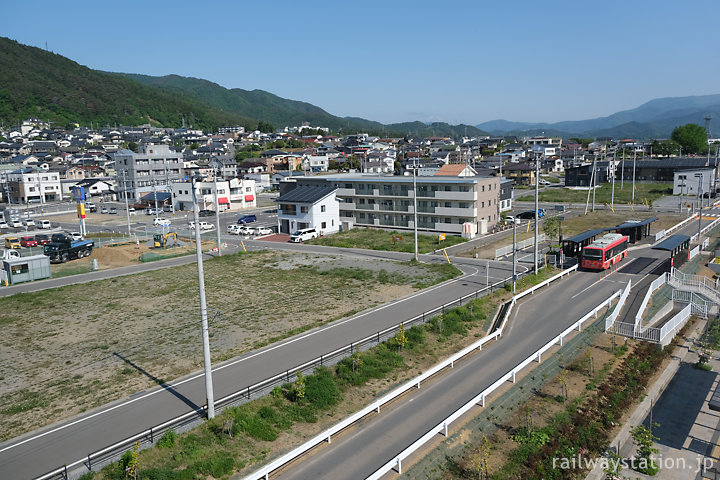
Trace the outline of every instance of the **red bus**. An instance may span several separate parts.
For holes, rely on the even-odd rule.
[[[583,248],[581,266],[588,269],[603,270],[609,268],[627,256],[628,241],[629,237],[616,233],[607,234],[596,240],[591,244]]]

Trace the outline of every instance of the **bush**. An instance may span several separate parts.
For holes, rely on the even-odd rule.
[[[338,403],[342,397],[331,371],[325,367],[321,367],[315,371],[313,375],[306,377],[305,392],[305,400],[313,406],[317,410],[325,409]]]
[[[177,434],[173,430],[169,430],[163,434],[156,444],[157,448],[170,448],[176,445]]]
[[[251,437],[258,440],[269,441],[273,441],[277,438],[278,434],[272,423],[263,418],[260,413],[252,413],[246,410],[240,409],[236,409],[232,411],[233,419],[233,434],[235,435],[241,432],[245,433]]]

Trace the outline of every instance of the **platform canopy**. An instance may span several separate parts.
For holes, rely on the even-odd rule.
[[[574,243],[582,243],[587,240],[598,235],[607,231],[611,230],[613,228],[606,228],[602,229],[597,229],[591,230],[581,233],[569,238],[563,240],[563,242]]]
[[[619,225],[615,228],[619,230],[647,225],[660,219],[657,217],[653,217],[640,221],[627,221]]]
[[[684,235],[677,234],[668,237],[663,240],[651,248],[653,249],[673,251],[684,243],[689,241],[691,237]]]

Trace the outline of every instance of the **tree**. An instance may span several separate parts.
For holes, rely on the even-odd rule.
[[[675,155],[679,154],[680,150],[680,146],[675,140],[669,139],[661,142],[656,140],[653,141],[652,146],[652,150],[653,154],[660,156],[668,156]]]
[[[135,142],[128,142],[127,147],[130,150],[134,152],[138,152],[137,151],[138,144]]]
[[[572,143],[574,143],[581,144],[583,148],[587,148],[594,140],[593,138],[587,138],[573,137],[568,140]]]
[[[490,443],[485,434],[483,433],[479,444],[473,449],[470,461],[472,470],[478,474],[478,480],[483,480],[489,478],[488,462],[490,454]]]
[[[672,131],[671,139],[678,143],[682,148],[683,152],[690,154],[696,154],[706,151],[707,147],[707,133],[704,127],[702,127],[696,124],[685,124],[687,125],[677,127]]]
[[[543,231],[549,240],[559,235],[559,220],[555,217],[546,218],[543,224]],[[559,242],[559,236],[558,239]]]
[[[634,463],[634,469],[642,473],[653,475],[658,472],[658,468],[651,456],[653,453],[657,453],[660,451],[652,445],[660,438],[653,435],[652,428],[660,427],[658,423],[653,422],[649,428],[644,425],[638,425],[630,431],[637,449],[637,457]]]
[[[275,131],[275,127],[271,124],[267,122],[261,121],[260,121],[257,126],[256,130],[258,130],[263,133],[272,133]]]

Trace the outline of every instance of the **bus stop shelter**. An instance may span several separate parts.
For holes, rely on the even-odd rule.
[[[619,225],[614,229],[619,233],[628,236],[631,244],[641,240],[650,234],[650,224],[660,218],[656,217],[652,217],[641,221],[630,220]]]
[[[567,239],[562,239],[562,246],[564,257],[580,257],[583,248],[593,242],[597,236],[611,229],[607,228],[603,229],[596,229],[587,231],[576,235]]]
[[[672,267],[678,268],[688,261],[690,238],[689,236],[676,234],[668,237],[651,248],[655,250],[664,250],[669,252],[667,257],[663,259],[662,267],[663,267],[662,271],[667,271],[669,272]]]

